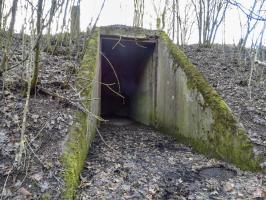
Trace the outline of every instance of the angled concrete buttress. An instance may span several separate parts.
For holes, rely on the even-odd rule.
[[[128,117],[144,124],[152,126],[167,134],[172,135],[175,139],[191,146],[200,153],[232,163],[244,170],[261,171],[260,164],[263,160],[263,156],[252,153],[254,146],[248,137],[245,130],[236,119],[228,106],[218,94],[207,82],[201,73],[191,63],[186,56],[168,37],[164,32],[116,25],[98,28],[88,42],[82,64],[78,76],[82,78],[77,84],[78,89],[87,85],[87,89],[81,94],[91,100],[85,103],[88,110],[92,114],[77,113],[76,121],[70,130],[68,139],[64,145],[64,153],[62,157],[62,162],[65,168],[63,176],[65,183],[65,199],[71,199],[78,184],[79,176],[91,142],[95,134],[97,123],[96,116],[108,117],[113,116]]]

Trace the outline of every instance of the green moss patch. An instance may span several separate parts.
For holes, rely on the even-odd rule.
[[[212,123],[211,132],[206,132],[207,136],[207,140],[194,139],[186,137],[186,133],[180,133],[177,129],[174,134],[176,138],[181,140],[186,143],[192,145],[197,151],[232,163],[244,170],[250,170],[254,171],[261,170],[259,164],[262,158],[259,157],[255,158],[253,151],[253,146],[244,129],[240,127],[238,122],[230,109],[221,97],[208,83],[204,77],[189,60],[185,54],[171,41],[166,33],[161,32],[161,39],[167,46],[173,59],[177,64],[177,66],[182,68],[186,75],[187,79],[187,85],[190,90],[196,89],[200,93],[201,93],[204,99],[204,103],[203,108],[210,108],[211,110],[214,122]]]
[[[83,169],[90,145],[95,135],[95,131],[90,127],[95,127],[95,124],[91,124],[88,114],[80,112],[76,112],[75,117],[74,123],[70,129],[68,133],[68,137],[63,150],[63,155],[61,156],[61,160],[64,170],[62,175],[64,182],[64,186],[62,194],[62,199],[66,199],[66,200],[74,198],[75,191],[79,184],[79,180],[80,174]],[[77,75],[77,79],[76,86],[78,90],[82,90],[81,96],[86,99],[90,99],[93,92],[93,79],[95,75],[97,66],[98,51],[99,33],[98,29],[87,42],[85,55],[81,64],[80,69]],[[82,103],[89,111],[91,107],[91,101],[87,100]]]

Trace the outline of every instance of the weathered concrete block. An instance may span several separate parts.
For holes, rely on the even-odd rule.
[[[99,31],[96,31],[87,43],[86,51],[78,73],[78,80],[76,84],[77,89],[82,91],[81,96],[88,100],[82,102],[84,106],[89,112],[85,113],[78,111],[77,110],[74,122],[68,133],[68,137],[64,145],[63,150],[63,155],[61,156],[61,160],[64,170],[62,176],[64,183],[64,187],[62,193],[62,199],[73,199],[75,190],[79,184],[80,174],[83,169],[84,163],[88,153],[90,145],[95,135],[97,123],[97,119],[94,117],[100,115],[100,104],[98,99],[100,95],[100,89],[99,85],[100,73],[99,46],[100,42]]]
[[[262,156],[255,156],[253,152],[253,145],[246,132],[241,126],[228,106],[218,94],[207,82],[203,76],[191,63],[182,51],[178,49],[176,45],[172,43],[165,33],[161,33],[161,36],[159,40],[158,55],[157,105],[156,116],[157,120],[156,125],[174,136],[179,140],[188,144],[198,151],[212,157],[215,157],[234,164],[242,169],[255,171],[260,169],[259,165],[262,160]]]

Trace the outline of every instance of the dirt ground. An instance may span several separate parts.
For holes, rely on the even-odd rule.
[[[25,67],[27,63],[22,64],[22,38],[16,34],[9,61],[10,66],[18,65],[19,66],[4,74],[4,80],[1,76],[0,83],[0,160],[0,199],[39,199],[42,197],[52,197],[52,199],[59,199],[62,186],[62,182],[60,175],[62,168],[59,159],[62,147],[64,141],[69,127],[73,122],[73,112],[75,109],[55,98],[40,91],[36,87],[36,93],[30,100],[27,121],[25,151],[23,159],[23,164],[18,169],[14,165],[14,160],[19,145],[23,111],[25,103],[25,98],[22,94],[25,87],[22,80],[25,76]],[[43,52],[41,54],[39,86],[50,90],[51,92],[60,94],[71,98],[75,93],[70,86],[73,85],[74,79],[70,72],[74,69],[78,67],[78,62],[65,53],[57,55],[53,55]],[[0,52],[0,57],[2,56],[2,52]],[[67,87],[64,85],[67,81]],[[59,48],[64,50],[64,47]]]
[[[197,200],[218,199],[261,199],[266,193],[266,179],[262,175],[239,170],[227,164],[213,159],[209,159],[192,151],[189,147],[176,143],[176,141],[149,127],[124,119],[112,119],[108,123],[103,125],[100,129],[101,136],[98,134],[92,145],[91,150],[88,156],[85,169],[82,174],[80,187],[77,193],[76,200],[96,199],[183,199]]]

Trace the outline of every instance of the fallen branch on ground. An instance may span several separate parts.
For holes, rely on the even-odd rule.
[[[1,77],[2,75],[2,74],[15,68],[19,66],[28,60],[29,56],[28,54],[22,61],[6,69],[2,71],[1,69],[0,74]]]
[[[45,88],[38,86],[37,87],[38,91],[39,91],[47,95],[54,97],[67,104],[74,107],[80,111],[86,113],[87,113],[87,110],[84,108],[79,104],[75,102],[74,102],[67,98],[57,93],[52,92],[49,90]]]
[[[115,152],[122,156],[122,154],[112,147],[106,143],[106,142],[102,136],[98,128],[96,128],[96,130],[99,135],[101,139],[107,147],[114,151]]]
[[[101,121],[106,121],[100,117],[96,115],[90,111],[83,105],[82,105],[79,103],[74,102],[71,100],[57,93],[54,93],[45,88],[38,86],[37,87],[38,91],[43,92],[43,93],[56,98],[65,103],[71,106],[84,113],[88,114],[92,116],[98,120]]]

